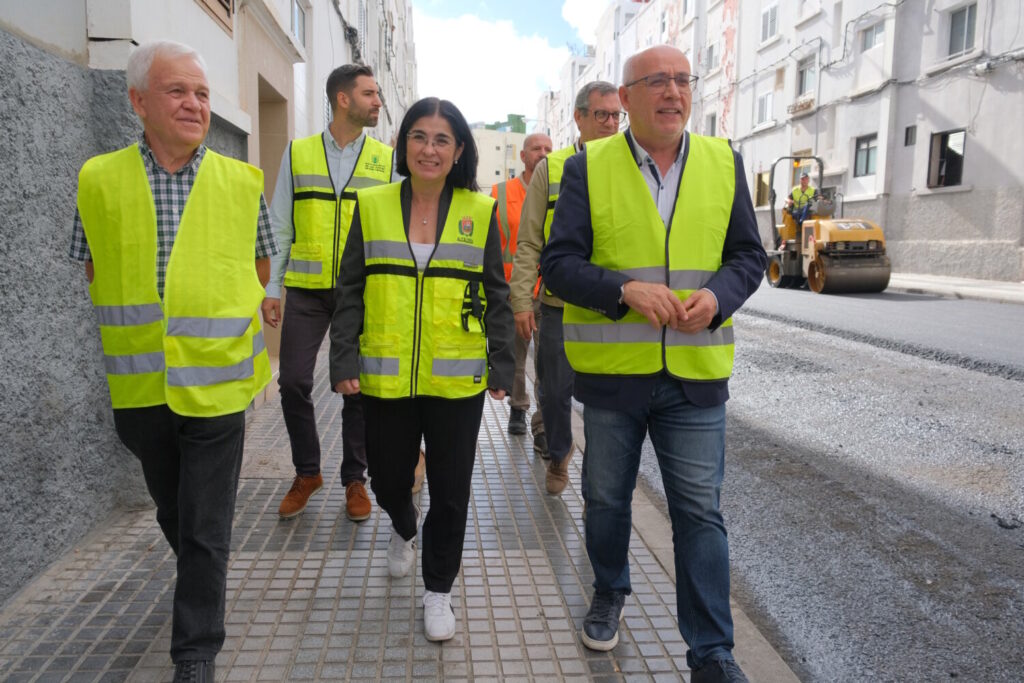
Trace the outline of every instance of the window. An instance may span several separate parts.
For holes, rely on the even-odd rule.
[[[811,93],[815,86],[816,72],[815,57],[810,57],[803,60],[798,64],[797,91],[797,95],[800,96]]]
[[[306,46],[306,12],[304,7],[300,4],[299,0],[292,0],[292,33],[301,45]]]
[[[231,35],[233,28],[233,17],[234,13],[233,0],[196,0],[197,3],[203,7],[210,16],[214,18],[219,25]]]
[[[757,125],[764,123],[772,119],[772,92],[767,92],[757,97],[757,113],[755,123]]]
[[[856,143],[854,176],[859,177],[863,176],[874,175],[876,171],[877,145],[877,134],[857,138]]]
[[[755,173],[754,182],[755,195],[754,202],[755,206],[764,206],[768,205],[770,201],[769,172]]]
[[[861,48],[862,52],[866,51],[882,43],[884,39],[884,22],[880,22],[862,31]]]
[[[904,146],[914,146],[916,143],[916,125],[912,125],[905,128],[905,135]]]
[[[778,30],[777,21],[778,4],[774,4],[762,11],[761,22],[761,42],[764,42],[776,35]]]
[[[972,4],[951,13],[950,20],[949,56],[954,56],[968,52],[974,48],[975,24],[977,9],[977,4]]]
[[[706,117],[705,134],[713,137],[717,135],[717,115],[714,113],[711,114]]]
[[[962,180],[963,163],[966,133],[964,129],[932,134],[929,167],[928,187],[943,187],[960,185]]]
[[[704,67],[706,72],[710,72],[719,67],[720,57],[717,47],[717,42],[713,42],[707,45],[705,56],[705,63]]]

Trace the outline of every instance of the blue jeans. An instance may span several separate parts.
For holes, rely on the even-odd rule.
[[[585,406],[584,415],[586,446],[583,468],[587,484],[584,491],[586,545],[595,576],[594,590],[631,593],[628,558],[631,529],[631,506],[645,434],[650,433],[662,474],[673,530],[679,629],[690,649],[686,657],[690,668],[698,668],[712,659],[732,658],[733,628],[729,603],[730,584],[727,534],[719,508],[720,492],[724,471],[725,404],[708,408],[697,407],[688,401],[679,382],[666,376],[656,382],[648,404],[628,405],[617,411]]]

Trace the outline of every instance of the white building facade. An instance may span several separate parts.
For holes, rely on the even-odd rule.
[[[1017,122],[1024,121],[1024,35],[1019,31],[1024,5],[996,0],[905,0],[881,4],[873,0],[653,0],[631,3],[639,9],[617,34],[608,31],[616,16],[626,16],[619,1],[607,9],[598,41],[616,41],[618,45],[596,45],[594,66],[581,81],[653,44],[668,43],[684,51],[701,80],[694,97],[689,130],[729,138],[744,157],[748,180],[766,242],[770,224],[768,175],[776,158],[794,155],[815,155],[824,159],[824,189],[836,196],[844,215],[869,217],[884,227],[895,271],[1014,281],[1024,280],[1024,139]],[[781,163],[775,173],[775,192],[784,197],[802,170]],[[818,169],[807,166],[816,182]]]
[[[520,175],[525,171],[520,156],[527,134],[508,131],[487,129],[482,127],[475,127],[471,131],[478,150],[479,159],[477,173],[477,179],[481,192],[489,194],[493,185]]]

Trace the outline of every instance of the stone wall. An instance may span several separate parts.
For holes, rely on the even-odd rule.
[[[0,155],[9,169],[0,189],[0,317],[0,410],[5,428],[0,486],[0,605],[48,564],[71,548],[88,530],[120,508],[151,505],[137,463],[116,438],[102,364],[101,346],[82,265],[68,257],[78,171],[87,158],[134,142],[141,128],[129,105],[123,71],[92,71],[41,50],[0,29],[0,81],[5,87],[0,102]],[[244,156],[245,136],[223,124],[215,124],[210,144],[223,153],[238,157]]]

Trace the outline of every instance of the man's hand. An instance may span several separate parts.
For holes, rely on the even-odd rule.
[[[505,390],[501,389],[488,389],[488,392],[492,399],[498,401],[502,401],[506,396]]]
[[[281,298],[265,297],[261,305],[261,309],[264,320],[270,327],[277,328],[281,320]]]
[[[538,329],[536,323],[533,311],[514,313],[515,324],[516,330],[520,337],[527,341],[531,339],[534,332]]]
[[[358,377],[352,379],[342,380],[335,385],[335,392],[345,395],[352,395],[360,392],[360,385]]]
[[[717,313],[717,300],[709,290],[701,289],[692,293],[682,304],[686,312],[686,317],[678,323],[675,329],[680,332],[692,334],[707,328]]]
[[[631,308],[646,317],[656,329],[666,325],[677,330],[679,323],[687,319],[687,311],[675,293],[663,284],[642,282],[637,280],[633,280],[626,283],[623,290],[623,301]]]

